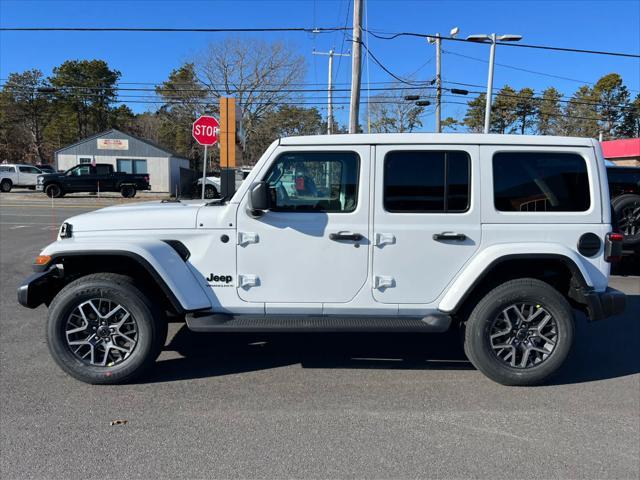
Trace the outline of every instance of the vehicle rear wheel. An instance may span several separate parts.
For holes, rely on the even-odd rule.
[[[136,193],[136,188],[132,185],[123,185],[121,188],[121,193],[122,197],[127,198],[131,198],[135,197]]]
[[[210,185],[205,185],[205,199],[215,199],[219,198],[219,194],[217,189],[214,186]]]
[[[161,351],[166,339],[167,329],[165,316],[151,301],[149,297],[139,290],[131,279],[121,275],[100,273],[81,277],[63,288],[54,299],[50,306],[47,325],[47,340],[50,351],[55,361],[66,373],[83,382],[94,384],[118,384],[133,380],[151,366]]]
[[[503,385],[521,386],[536,385],[545,381],[561,367],[570,351],[573,342],[574,332],[573,312],[567,300],[556,290],[546,283],[536,279],[526,278],[509,281],[490,291],[474,308],[466,324],[465,333],[465,351],[472,364],[491,379]]]
[[[11,180],[7,179],[5,179],[0,182],[0,191],[5,192],[3,193],[8,193],[10,192],[12,188],[12,184]]]
[[[617,227],[625,236],[623,245],[630,247],[640,246],[640,195],[630,194],[626,194],[618,197],[612,202],[613,213]]]
[[[51,198],[59,198],[63,196],[63,192],[61,188],[58,184],[50,184],[46,186],[44,190],[46,195]]]

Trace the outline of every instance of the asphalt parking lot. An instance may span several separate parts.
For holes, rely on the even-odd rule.
[[[578,316],[576,344],[570,360],[551,385],[533,388],[506,388],[488,380],[467,362],[454,335],[379,334],[195,335],[179,324],[170,325],[170,338],[154,370],[139,384],[120,386],[89,386],[67,377],[50,359],[44,339],[45,307],[29,311],[16,304],[15,286],[30,273],[32,258],[54,237],[59,224],[67,217],[121,200],[83,196],[55,201],[19,193],[0,197],[0,470],[1,478],[277,478],[640,478],[640,276],[613,276],[611,284],[629,294],[626,314],[591,325]],[[111,426],[114,420],[126,420],[126,424]]]

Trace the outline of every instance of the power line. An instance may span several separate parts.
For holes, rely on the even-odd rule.
[[[633,54],[621,52],[604,51],[584,49],[548,46],[544,45],[537,45],[508,42],[496,42],[498,45],[502,45],[514,47],[558,51],[580,53],[603,55],[623,57],[634,58],[640,58],[640,54]],[[386,40],[392,40],[404,36],[423,38],[436,38],[437,35],[412,32],[407,32],[389,33],[388,36],[383,35],[369,31],[375,38]],[[479,42],[473,42],[466,39],[441,36],[440,38],[445,40],[477,44]]]
[[[240,33],[263,32],[293,32],[316,33],[330,33],[345,30],[351,30],[351,27],[287,27],[265,28],[176,28],[154,27],[0,27],[0,31],[27,32],[50,32],[54,31],[63,32],[134,32],[157,33]]]

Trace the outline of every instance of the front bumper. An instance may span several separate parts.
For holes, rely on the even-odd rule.
[[[58,282],[59,284],[60,273],[57,267],[54,266],[43,272],[38,272],[31,275],[21,283],[17,291],[18,302],[22,305],[28,308],[36,308],[43,303],[48,302],[53,296],[57,290]]]
[[[595,321],[605,319],[623,313],[626,306],[626,295],[620,291],[609,287],[604,291],[600,292],[592,291],[583,292],[583,302],[586,306],[589,319]]]
[[[36,190],[41,191],[45,190],[44,189],[44,185],[42,184],[37,184],[36,186]]]

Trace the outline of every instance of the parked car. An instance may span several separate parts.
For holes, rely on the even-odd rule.
[[[38,175],[42,174],[42,171],[33,165],[19,164],[0,164],[0,191],[7,193],[11,191],[13,187],[25,187],[31,189],[35,189]]]
[[[625,236],[623,244],[625,250],[628,250],[637,254],[640,253],[640,167],[607,166],[607,172],[614,224]]]
[[[82,164],[74,167],[62,173],[53,173],[38,175],[36,189],[42,191],[52,198],[61,197],[67,193],[82,192],[120,192],[124,198],[133,198],[138,190],[150,190],[149,178],[148,174],[132,174],[114,171],[113,166],[109,164],[98,164],[94,165]]]
[[[221,189],[221,181],[220,176],[215,175],[205,177],[205,199],[216,199],[220,197]],[[246,179],[252,168],[241,168],[236,170],[235,175],[236,175],[235,184],[236,190],[240,185]],[[202,178],[200,176],[193,184],[192,198],[200,198],[202,193]]]
[[[46,247],[35,260],[36,273],[19,286],[18,301],[27,308],[48,304],[47,341],[54,359],[65,372],[87,383],[106,384],[131,381],[155,362],[167,336],[167,314],[185,319],[187,327],[195,332],[282,331],[395,331],[442,332],[454,327],[461,330],[468,359],[489,378],[506,385],[541,384],[562,366],[574,342],[574,308],[583,310],[591,321],[599,321],[624,311],[625,294],[608,287],[610,263],[620,257],[622,234],[612,232],[604,163],[596,140],[578,138],[463,134],[363,134],[281,138],[271,145],[230,200],[157,202],[107,208],[67,219],[60,228],[58,240]]]

